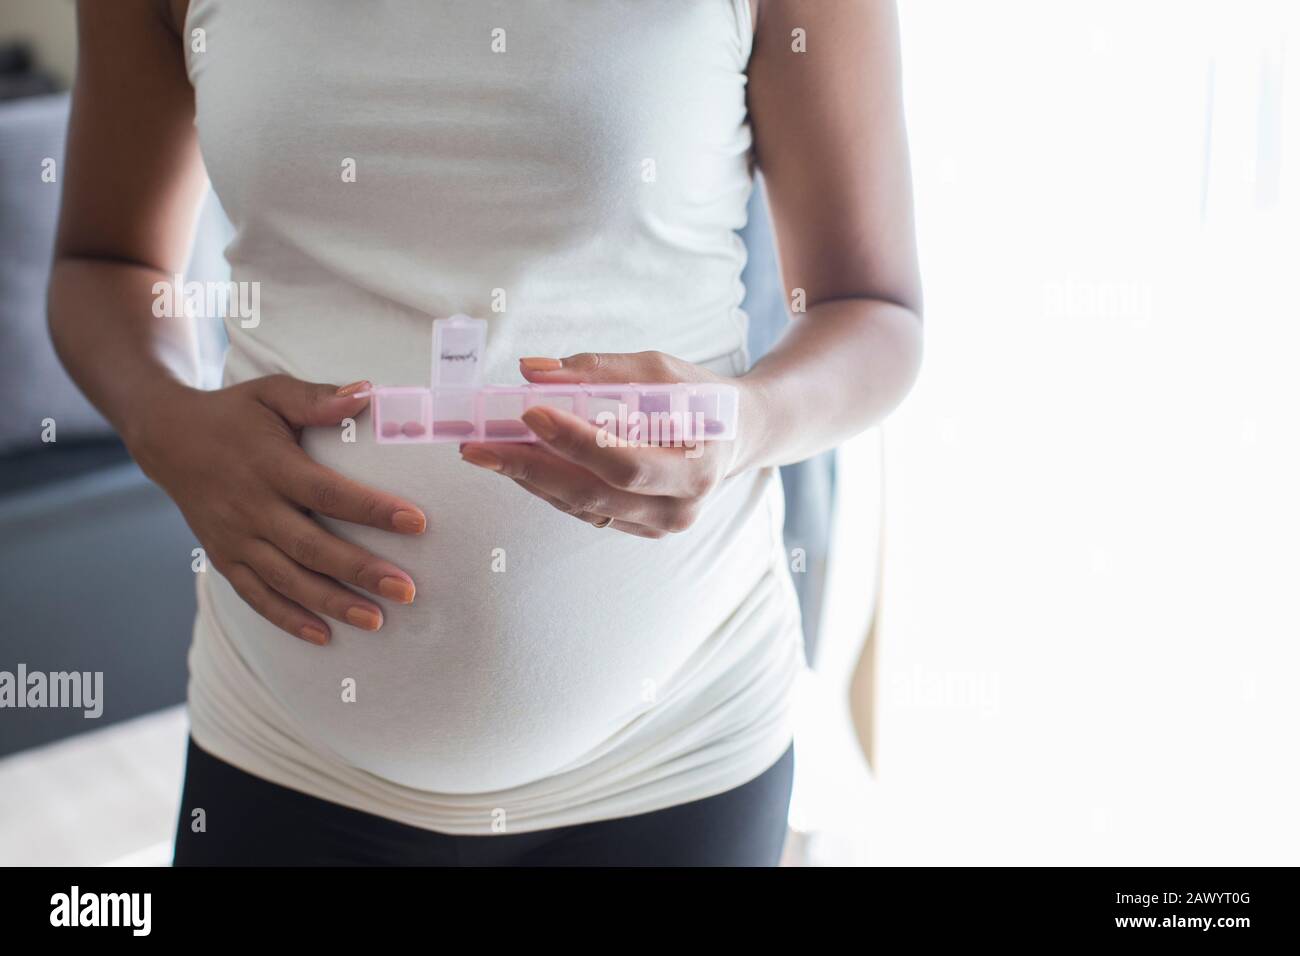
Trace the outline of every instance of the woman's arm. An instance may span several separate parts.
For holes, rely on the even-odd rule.
[[[738,441],[691,448],[604,448],[593,425],[561,411],[533,407],[523,419],[543,441],[537,446],[466,443],[461,452],[470,463],[501,473],[554,506],[587,522],[654,539],[693,526],[704,500],[724,477],[752,468],[801,460],[832,446],[881,420],[905,395],[917,374],[921,353],[920,293],[913,228],[908,153],[902,113],[896,16],[892,0],[760,0],[750,76],[749,104],[758,161],[766,180],[785,283],[793,299],[799,289],[807,306],[774,350],[739,380],[741,408]],[[651,352],[522,359],[521,372],[533,382],[718,381],[718,375],[671,356]],[[804,30],[808,52],[791,49],[795,29]]]
[[[153,285],[183,271],[206,178],[195,138],[193,93],[186,73],[179,27],[183,3],[160,0],[83,0],[78,5],[79,53],[63,179],[63,203],[49,298],[49,324],[56,349],[73,379],[117,429],[142,469],[174,499],[213,565],[256,612],[298,638],[322,645],[330,638],[325,616],[371,631],[383,625],[383,609],[345,584],[403,604],[414,600],[415,584],[400,568],[326,532],[308,511],[399,533],[422,533],[426,518],[416,505],[351,481],[309,459],[296,442],[301,427],[332,425],[362,412],[367,400],[352,397],[366,382],[343,389],[273,376],[210,392],[195,389],[195,341],[189,319],[155,318]]]
[[[181,42],[170,23],[166,7],[157,0],[119,0],[111,4],[81,2],[78,12],[78,63],[62,180],[61,214],[49,295],[49,325],[56,350],[74,380],[128,442],[142,418],[133,409],[154,394],[195,381],[197,354],[192,323],[185,319],[153,317],[153,284],[183,272],[206,180],[195,135],[193,94],[186,75]]]
[[[882,420],[904,397],[917,375],[921,356],[921,293],[915,247],[910,170],[902,104],[897,20],[894,0],[759,0],[748,104],[755,133],[757,159],[766,183],[785,287],[792,300],[800,289],[807,306],[775,347],[742,380],[757,392],[758,430],[740,451],[739,467],[782,464],[807,458]],[[803,29],[807,52],[793,52],[793,32]]]

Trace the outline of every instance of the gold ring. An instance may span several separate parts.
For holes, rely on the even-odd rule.
[[[595,528],[605,528],[613,521],[612,517],[605,517],[600,520],[592,523]]]

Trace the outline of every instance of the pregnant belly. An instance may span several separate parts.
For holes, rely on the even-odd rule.
[[[375,446],[367,433],[348,445],[331,430],[307,431],[303,446],[313,458],[365,484],[404,496],[425,509],[429,530],[416,538],[325,520],[334,533],[397,563],[417,582],[416,602],[406,607],[379,600],[386,614],[383,630],[372,634],[332,621],[332,643],[323,649],[293,639],[253,614],[218,574],[211,575],[208,591],[215,626],[242,658],[249,679],[277,702],[306,740],[357,767],[405,786],[443,793],[482,793],[528,783],[580,764],[644,710],[648,695],[662,698],[688,678],[694,661],[758,586],[773,561],[772,475],[749,474],[723,484],[691,531],[654,541],[596,528],[562,514],[508,480],[461,462],[454,446]]]

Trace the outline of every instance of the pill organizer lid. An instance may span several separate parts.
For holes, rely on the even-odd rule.
[[[487,330],[487,320],[472,318],[462,313],[447,318],[435,319],[432,324],[433,337],[432,344],[431,387],[475,386],[480,382],[485,349]]]

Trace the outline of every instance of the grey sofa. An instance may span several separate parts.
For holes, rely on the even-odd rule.
[[[185,698],[185,659],[195,606],[189,554],[196,541],[171,501],[141,473],[103,419],[82,398],[59,365],[45,330],[45,295],[58,206],[58,185],[40,179],[44,159],[62,160],[68,101],[65,93],[0,101],[0,405],[7,413],[0,417],[0,671],[103,672],[103,714],[92,720],[76,709],[0,709],[0,756],[176,704]],[[190,272],[197,277],[217,276],[226,227],[218,209],[211,205],[203,215]],[[56,442],[42,442],[42,422],[48,417],[57,423]]]

